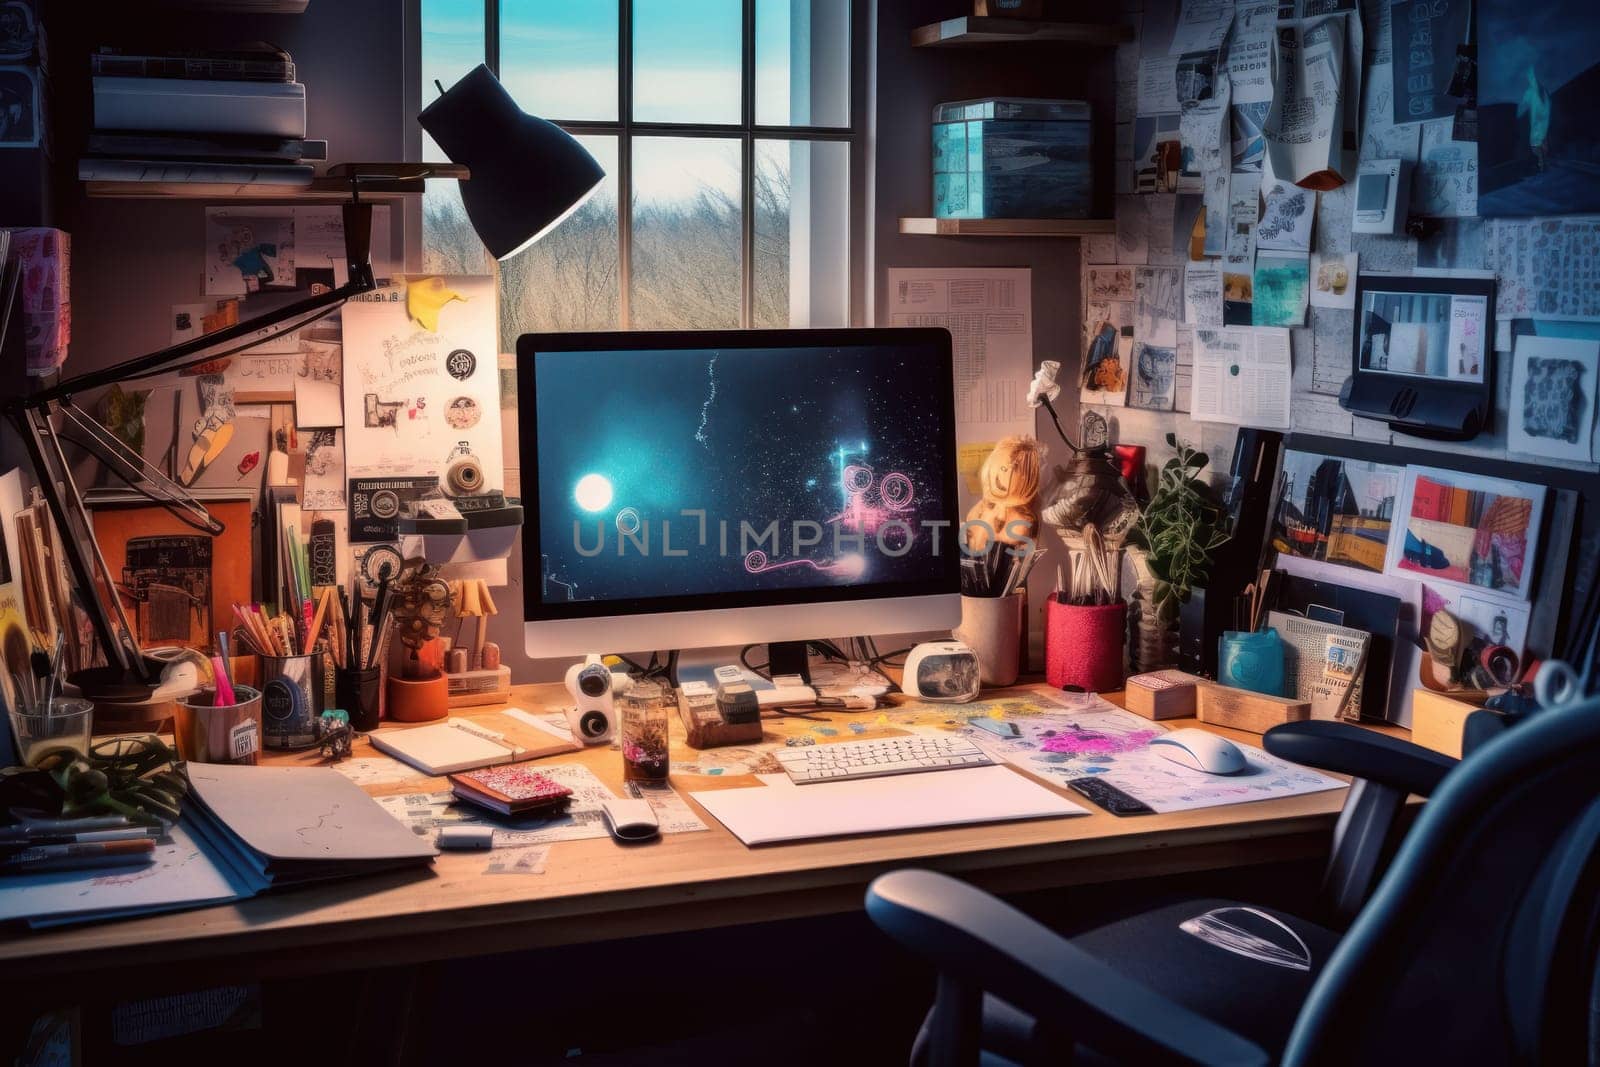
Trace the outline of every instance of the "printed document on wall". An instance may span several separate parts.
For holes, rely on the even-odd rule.
[[[1025,403],[1028,385],[1034,374],[1031,332],[1031,271],[1026,268],[889,268],[888,277],[889,324],[896,327],[945,327],[953,339],[958,444],[992,443],[1005,436],[1034,433],[1034,411]]]
[[[1191,418],[1197,421],[1231,423],[1265,428],[1288,429],[1292,372],[1288,329],[1253,328],[1225,329],[1198,328],[1194,329],[1194,365],[1191,389]]]

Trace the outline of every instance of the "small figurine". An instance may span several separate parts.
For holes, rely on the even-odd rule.
[[[336,761],[351,756],[353,735],[348,714],[343,710],[331,709],[323,711],[316,723],[316,736],[322,758]]]
[[[969,526],[966,535],[969,549],[981,550],[987,547],[990,535],[1006,544],[1017,544],[1034,535],[1037,521],[1036,505],[1041,482],[1043,447],[1031,436],[1014,436],[1002,439],[982,464],[979,474],[982,498],[968,513],[966,522],[987,524]]]

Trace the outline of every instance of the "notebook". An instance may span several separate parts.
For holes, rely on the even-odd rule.
[[[469,720],[453,719],[436,725],[400,730],[379,730],[368,735],[374,747],[435,777],[574,750],[579,746],[569,740],[563,741],[551,737],[549,743],[530,748],[524,747],[503,734]]]
[[[345,776],[333,768],[213,765],[189,764],[188,769],[193,801],[185,810],[184,823],[226,863],[268,887],[324,878],[350,876],[430,862],[438,853],[428,841],[412,832]]]
[[[1089,814],[1087,809],[1003,765],[796,786],[780,782],[762,787],[698,791],[688,794],[748,846],[852,834],[908,830],[1013,820]]]
[[[555,814],[567,808],[573,790],[536,770],[531,763],[507,766],[503,765],[449,776],[453,794],[458,798],[505,815]]]

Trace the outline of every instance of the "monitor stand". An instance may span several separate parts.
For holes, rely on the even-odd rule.
[[[714,672],[717,667],[728,665],[741,665],[739,655],[742,646],[674,651],[672,655],[669,675],[671,684],[677,688],[685,680],[698,680],[714,685]],[[805,684],[809,684],[808,643],[804,641],[768,643],[769,661],[768,676],[799,675]],[[756,678],[757,687],[765,687],[766,681]]]

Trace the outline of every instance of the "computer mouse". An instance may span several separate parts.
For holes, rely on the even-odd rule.
[[[1238,746],[1223,738],[1199,728],[1184,728],[1167,732],[1152,739],[1149,743],[1152,750],[1163,757],[1183,766],[1210,774],[1219,775],[1235,774],[1248,769],[1248,763]]]
[[[613,837],[619,841],[629,843],[650,840],[659,835],[659,822],[650,804],[646,800],[619,799],[612,798],[603,801],[601,807],[607,825]]]

